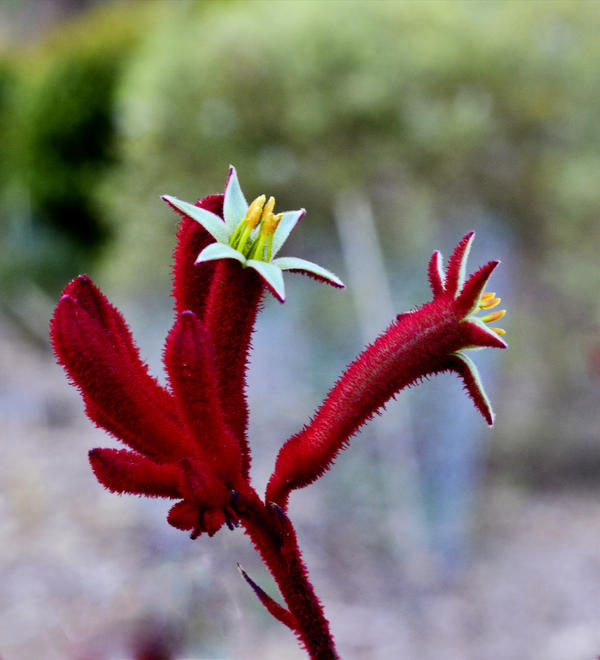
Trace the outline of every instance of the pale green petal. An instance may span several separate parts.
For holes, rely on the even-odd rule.
[[[194,205],[189,203],[168,195],[163,195],[162,199],[202,225],[216,240],[222,243],[227,243],[231,234],[231,231],[220,217],[205,209],[200,208]]]
[[[246,259],[243,254],[226,244],[220,243],[212,243],[205,247],[198,256],[195,262],[197,264],[204,262],[222,259],[232,258],[237,260],[244,265],[246,264]]]
[[[283,270],[297,270],[312,274],[329,282],[335,286],[342,288],[345,287],[343,283],[336,275],[319,265],[307,260],[295,257],[283,257],[275,259],[271,262]]]
[[[232,233],[244,217],[248,209],[248,205],[240,186],[236,170],[234,166],[230,166],[229,175],[225,188],[224,201],[224,206],[223,210],[226,223]]]
[[[281,268],[271,263],[269,263],[251,259],[247,261],[247,266],[255,269],[263,278],[273,293],[281,302],[285,302],[285,288]]]
[[[305,215],[305,209],[300,209],[300,210],[284,212],[275,232],[273,236],[273,241],[271,254],[272,258],[276,255],[283,245],[298,222]]]

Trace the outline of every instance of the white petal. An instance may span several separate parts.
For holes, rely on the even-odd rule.
[[[293,270],[304,271],[308,273],[313,274],[321,278],[330,282],[337,287],[343,288],[344,286],[343,282],[334,274],[326,269],[310,261],[295,257],[282,257],[276,259],[271,262],[283,270]]]
[[[198,256],[195,262],[197,264],[204,262],[228,258],[237,259],[241,264],[246,264],[246,259],[243,254],[226,244],[220,243],[212,243],[205,247]]]
[[[271,256],[274,257],[281,248],[298,222],[305,214],[305,209],[300,209],[300,210],[284,212],[275,232],[273,236],[273,240]]]
[[[285,302],[285,288],[281,268],[271,263],[255,260],[247,260],[247,266],[253,268],[261,275],[268,285],[272,292],[281,302]]]
[[[240,186],[236,170],[234,166],[230,166],[228,179],[225,187],[224,202],[224,217],[227,225],[232,233],[244,217],[248,209],[248,205]]]
[[[161,198],[200,224],[218,241],[222,243],[227,243],[231,234],[232,233],[224,222],[220,217],[205,209],[200,208],[194,205],[165,194]]]

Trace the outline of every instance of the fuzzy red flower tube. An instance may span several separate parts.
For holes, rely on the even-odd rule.
[[[425,376],[449,370],[459,373],[475,405],[490,425],[494,416],[474,366],[463,351],[476,347],[505,347],[501,329],[488,326],[505,314],[491,311],[500,300],[483,289],[498,262],[490,262],[464,282],[465,263],[474,234],[465,235],[442,272],[440,253],[434,253],[428,268],[434,300],[401,316],[346,369],[310,423],[282,446],[263,501],[251,485],[246,374],[251,338],[264,292],[269,291],[282,303],[285,299],[283,271],[301,272],[339,288],[344,285],[333,273],[305,259],[277,256],[287,237],[304,214],[304,210],[275,213],[275,199],[260,195],[248,205],[232,166],[223,195],[212,195],[191,204],[166,195],[163,199],[180,215],[173,271],[174,324],[167,337],[163,357],[169,386],[164,387],[147,372],[123,317],[85,274],[66,285],[49,326],[54,351],[72,383],[79,388],[90,420],[126,445],[123,449],[96,448],[88,452],[91,466],[99,482],[112,492],[176,499],[168,514],[168,523],[196,538],[205,533],[211,536],[224,526],[243,528],[279,587],[282,603],[269,595],[240,567],[241,575],[271,615],[291,630],[312,660],[330,660],[339,658],[322,605],[313,590],[286,507],[291,490],[308,485],[324,473],[351,437],[393,394]]]
[[[490,403],[483,389],[475,365],[464,353],[464,349],[484,347],[507,348],[501,337],[503,330],[485,325],[504,316],[504,310],[477,317],[477,311],[491,309],[501,301],[492,293],[484,293],[484,288],[498,261],[490,261],[464,282],[466,262],[475,233],[471,232],[461,240],[451,257],[445,275],[441,267],[441,254],[436,251],[431,258],[428,271],[434,300],[410,312],[400,314],[387,330],[348,367],[307,426],[284,445],[277,458],[275,469],[267,488],[266,499],[285,509],[289,494],[293,489],[304,487],[322,475],[332,464],[339,451],[347,445],[351,436],[397,392],[425,377],[445,371],[454,371],[462,378],[466,391],[488,424],[493,425],[494,416]]]

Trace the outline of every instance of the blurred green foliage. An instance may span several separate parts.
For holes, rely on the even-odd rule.
[[[596,33],[600,20],[596,5],[583,3],[405,3],[383,2],[323,3],[307,1],[286,3],[284,12],[271,2],[220,3],[207,7],[197,3],[181,3],[149,38],[128,67],[120,92],[121,166],[114,171],[107,211],[120,235],[118,263],[129,278],[142,271],[141,258],[154,264],[153,272],[163,278],[168,268],[155,268],[172,233],[172,222],[156,200],[165,191],[190,199],[209,190],[220,190],[228,162],[235,162],[248,190],[273,192],[285,207],[300,203],[310,209],[305,223],[329,223],[335,194],[351,188],[369,196],[391,245],[427,246],[438,223],[460,225],[462,216],[496,215],[540,268],[555,270],[555,259],[578,249],[577,264],[585,263],[599,237],[595,214],[600,194],[594,183],[599,164],[597,116],[600,107],[594,63],[600,54]],[[133,255],[132,241],[143,240],[146,250]],[[585,247],[575,234],[582,230],[589,234]],[[582,278],[568,269],[570,279],[580,282]],[[583,297],[594,294],[588,281]]]
[[[569,436],[585,455],[597,455],[597,417],[589,414],[598,385],[588,373],[588,355],[600,336],[600,302],[597,297],[600,193],[600,96],[598,86],[600,10],[597,3],[579,2],[319,2],[311,0],[280,2],[138,2],[102,7],[29,50],[24,57],[0,60],[0,134],[12,156],[2,172],[2,276],[24,274],[57,289],[57,273],[65,279],[91,267],[89,257],[101,240],[111,237],[104,261],[104,281],[129,291],[166,290],[176,218],[158,198],[164,192],[189,200],[222,190],[229,162],[236,164],[246,194],[275,194],[279,208],[306,207],[309,212],[291,242],[313,243],[289,250],[340,271],[332,218],[337,200],[352,190],[373,206],[389,268],[403,281],[415,265],[424,288],[423,259],[434,247],[451,246],[463,230],[474,228],[501,241],[511,270],[500,275],[518,296],[508,296],[511,382],[499,398],[499,413],[511,411],[497,444],[519,459],[514,447],[529,442],[538,456],[559,456]],[[418,300],[404,297],[398,304],[409,305]]]
[[[109,227],[95,199],[96,184],[115,160],[114,124],[115,92],[122,70],[143,33],[144,23],[140,5],[122,5],[99,9],[48,34],[40,41],[6,54],[0,62],[0,132],[5,153],[0,190],[2,205],[0,222],[3,238],[0,250],[2,281],[9,291],[20,288],[24,275],[37,284],[53,290],[76,269],[82,269],[109,235]]]

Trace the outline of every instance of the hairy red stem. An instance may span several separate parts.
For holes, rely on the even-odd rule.
[[[309,424],[285,443],[277,458],[275,469],[267,488],[266,499],[286,508],[290,490],[307,486],[329,469],[338,453],[347,445],[352,435],[397,392],[426,375],[449,369],[446,364],[447,356],[461,347],[461,338],[456,329],[456,318],[434,300],[417,312],[407,314],[395,322],[351,364],[337,382]]]
[[[334,660],[339,659],[331,633],[320,602],[309,579],[306,567],[302,559],[295,532],[291,522],[285,513],[275,505],[270,506],[264,504],[252,488],[240,496],[234,507],[246,532],[274,578],[287,605],[296,622],[297,626],[294,632],[312,660]]]

